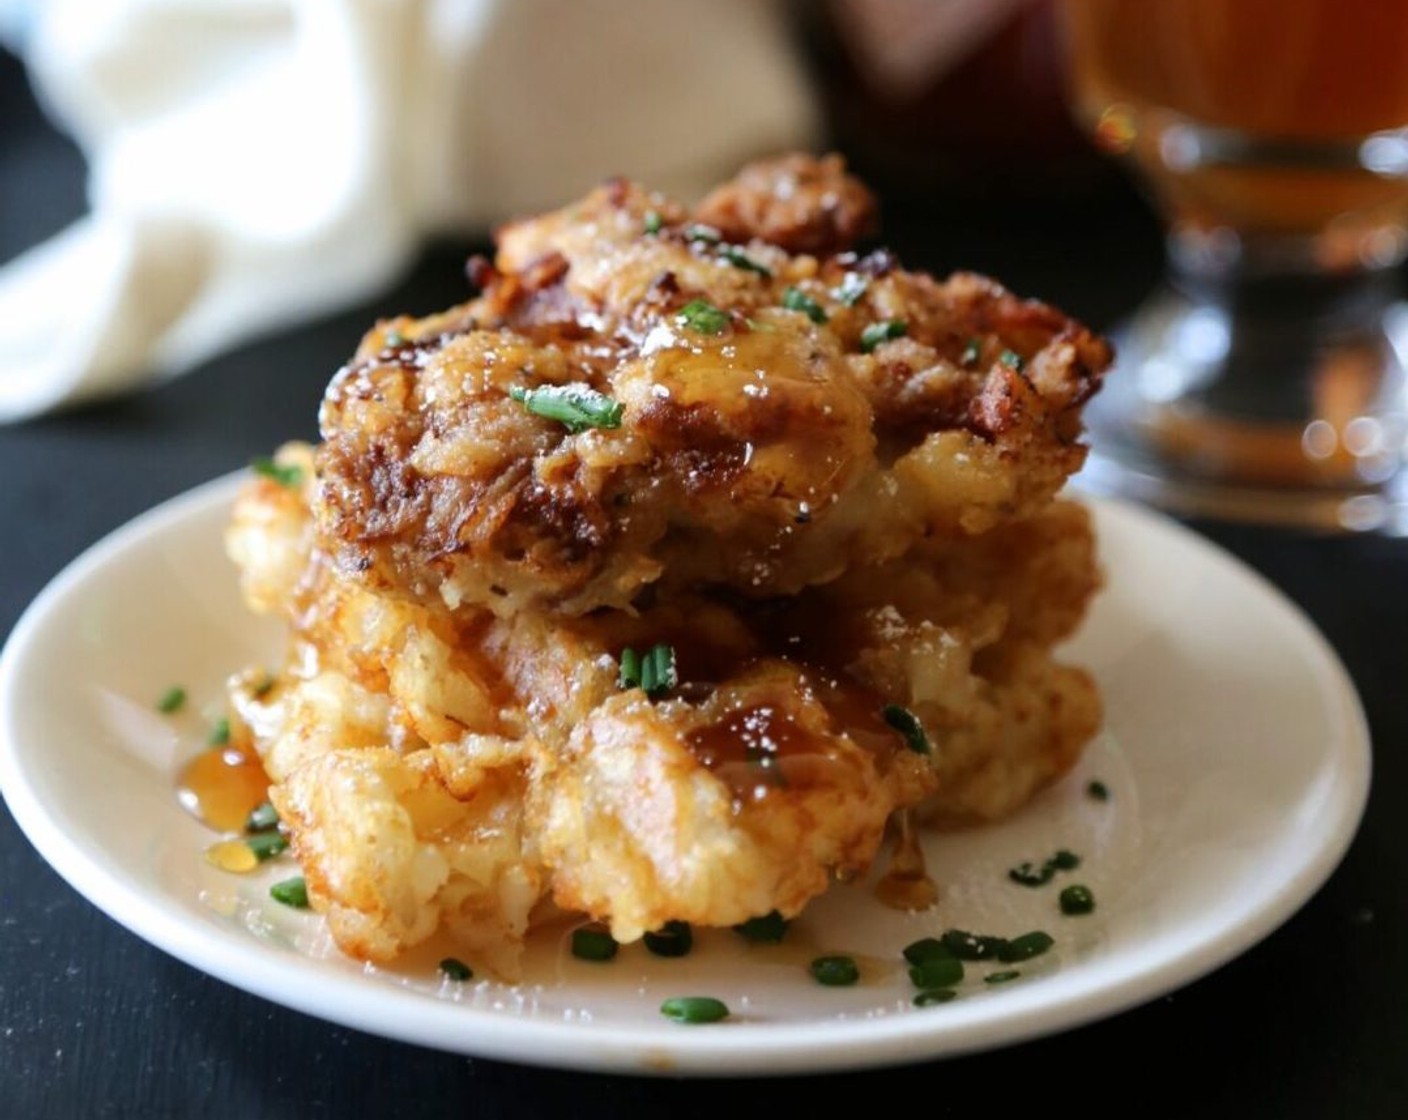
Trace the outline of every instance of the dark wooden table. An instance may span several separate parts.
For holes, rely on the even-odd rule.
[[[1374,787],[1364,825],[1342,866],[1304,909],[1260,945],[1212,975],[1148,1006],[1048,1039],[985,1054],[908,1067],[827,1077],[689,1082],[555,1072],[419,1049],[325,1023],[255,998],[183,965],[133,936],[85,901],[43,864],[7,813],[0,812],[0,1116],[23,1118],[130,1117],[249,1118],[458,1114],[485,1118],[608,1115],[711,1116],[757,1105],[775,1115],[831,1115],[857,1089],[870,1106],[934,1116],[1043,1115],[1067,1103],[1094,1114],[1213,1118],[1401,1117],[1408,1114],[1408,770],[1398,751],[1408,746],[1408,541],[1316,539],[1227,526],[1198,526],[1275,582],[1317,622],[1345,661],[1366,706],[1377,750]],[[435,309],[462,298],[465,245],[433,247],[395,290],[372,303],[241,348],[182,379],[115,403],[0,430],[0,636],[48,580],[84,547],[153,504],[244,463],[290,437],[313,437],[315,407],[325,382],[375,315]],[[982,206],[941,201],[891,214],[886,237],[908,261],[940,272],[961,266],[986,271],[1104,327],[1129,310],[1152,284],[1160,265],[1154,223],[1127,189],[1082,204]],[[13,61],[0,56],[0,260],[55,231],[82,210],[82,166],[75,152],[41,121]]]

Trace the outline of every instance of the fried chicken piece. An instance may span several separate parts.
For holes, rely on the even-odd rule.
[[[792,255],[790,230],[826,228],[830,251],[861,229],[863,188],[845,176],[838,160],[793,159],[748,169],[700,214],[731,214],[723,232],[690,221],[683,208],[622,181],[607,185],[572,207],[501,230],[497,263],[478,268],[484,295],[441,316],[380,325],[330,386],[322,408],[316,508],[319,532],[341,574],[392,594],[509,614],[528,609],[570,614],[628,606],[653,583],[723,585],[755,598],[785,595],[833,579],[848,567],[899,558],[917,540],[973,534],[1042,507],[1083,460],[1078,413],[1110,359],[1106,345],[1045,305],[1018,300],[992,282],[961,274],[943,283],[901,269],[889,254]],[[518,398],[531,392],[593,400],[606,424],[538,416]],[[783,181],[800,184],[784,206],[771,191]]]
[[[895,812],[912,809],[943,823],[996,819],[1069,770],[1101,717],[1090,676],[1053,659],[1100,583],[1088,516],[1053,497],[1082,459],[1079,412],[1111,358],[1104,343],[1056,311],[967,273],[942,281],[903,269],[889,252],[851,252],[874,218],[873,201],[834,158],[792,157],[747,169],[694,211],[616,180],[569,208],[502,229],[496,261],[471,264],[480,297],[437,316],[380,323],[327,389],[320,447],[281,449],[277,460],[302,476],[294,487],[257,479],[242,492],[226,539],[251,607],[286,618],[292,638],[272,689],[256,669],[232,681],[234,708],[265,765],[314,902],[347,953],[383,961],[446,929],[476,966],[510,978],[536,909],[550,902],[606,923],[624,941],[675,920],[726,926],[772,910],[794,915],[838,876],[856,876],[872,862]],[[664,680],[627,678],[627,651],[668,650]]]
[[[283,609],[293,628],[290,662],[272,690],[247,673],[236,703],[276,784],[273,790],[319,906],[343,949],[366,959],[387,959],[446,927],[478,965],[511,977],[532,905],[542,897],[609,923],[618,939],[631,940],[671,919],[726,926],[774,909],[793,915],[838,875],[858,874],[872,861],[894,810],[918,805],[945,822],[988,819],[1009,811],[1068,769],[1099,718],[1098,700],[1085,674],[1053,664],[1047,646],[1070,632],[1096,582],[1087,516],[1065,502],[979,538],[964,538],[930,561],[862,569],[795,597],[765,602],[688,592],[636,612],[600,612],[573,619],[526,611],[508,619],[430,609],[341,579],[314,546],[306,493],[258,480],[241,497],[229,535],[251,600]],[[623,648],[647,649],[661,642],[677,651],[674,697],[653,703],[639,688],[621,691],[618,661]],[[931,755],[915,754],[880,714],[889,702],[916,713],[934,740]],[[285,466],[304,462],[305,450],[281,451]]]
[[[844,735],[794,666],[765,661],[733,679],[698,706],[679,700],[651,703],[639,689],[611,697],[574,730],[561,750],[538,752],[529,795],[529,811],[544,860],[552,870],[554,898],[560,905],[608,919],[615,937],[628,942],[675,919],[703,925],[732,925],[775,909],[791,917],[839,875],[854,875],[870,865],[896,801],[878,771],[885,760]],[[911,765],[920,783],[929,784],[917,760]],[[888,755],[904,749],[897,740]]]

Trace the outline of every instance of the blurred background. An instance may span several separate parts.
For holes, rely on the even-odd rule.
[[[3,60],[4,227],[0,239],[0,417],[16,418],[149,383],[217,359],[239,344],[355,308],[362,326],[380,313],[424,313],[464,297],[462,284],[426,291],[435,267],[483,246],[495,222],[567,202],[609,174],[623,174],[686,198],[697,196],[751,158],[793,147],[840,149],[885,201],[886,237],[920,267],[991,269],[1018,291],[1066,300],[1070,312],[1102,320],[1123,309],[1057,282],[1075,252],[1098,278],[1103,245],[1048,234],[1099,220],[1148,242],[1155,229],[1126,183],[1079,134],[1066,105],[1056,6],[1046,0],[835,0],[829,3],[673,0],[639,21],[629,0],[436,2],[229,2],[193,6],[169,0],[127,0],[109,5],[6,0],[0,31],[11,52]],[[1034,226],[1030,258],[1015,262],[994,244],[1016,241]],[[394,294],[419,273],[418,296]],[[316,372],[326,378],[339,358],[331,354]]]

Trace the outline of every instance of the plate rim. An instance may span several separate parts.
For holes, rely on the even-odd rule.
[[[350,973],[291,1000],[285,984],[298,973],[299,958],[259,951],[258,943],[233,931],[198,924],[181,910],[174,921],[167,896],[139,890],[59,828],[27,780],[16,716],[23,702],[15,696],[26,653],[39,639],[46,616],[112,558],[231,500],[246,472],[240,469],[178,494],[104,535],[62,568],[21,614],[0,653],[0,792],[17,824],[40,855],[79,894],[129,931],[188,965],[271,1002],[371,1034],[458,1053],[544,1067],[649,1075],[692,1076],[783,1075],[816,1071],[819,1055],[833,1072],[944,1058],[1026,1041],[1118,1014],[1203,977],[1263,940],[1308,902],[1342,861],[1360,826],[1370,789],[1372,761],[1368,723],[1352,680],[1332,646],[1300,607],[1260,573],[1220,546],[1170,518],[1125,501],[1073,494],[1100,516],[1123,521],[1131,532],[1175,539],[1248,580],[1293,625],[1320,682],[1338,704],[1329,721],[1339,732],[1338,742],[1325,745],[1338,777],[1332,803],[1337,824],[1259,910],[1186,949],[1092,987],[1076,983],[1084,967],[1050,976],[1028,989],[1004,992],[1001,1001],[982,1000],[928,1022],[905,1013],[864,1020],[844,1019],[804,1023],[732,1022],[705,1032],[664,1024],[656,1028],[519,1019],[383,985],[364,1001],[363,977]],[[386,1006],[400,1012],[389,1024]],[[253,948],[257,965],[244,959]]]

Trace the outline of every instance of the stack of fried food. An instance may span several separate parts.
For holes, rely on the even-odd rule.
[[[900,809],[945,823],[999,819],[1068,770],[1100,722],[1099,696],[1086,672],[1053,661],[1052,648],[1076,628],[1099,581],[1088,515],[1054,496],[1083,460],[1080,411],[1110,361],[1109,347],[1074,321],[973,274],[938,280],[855,245],[874,231],[875,201],[836,158],[793,156],[751,166],[692,210],[626,181],[612,181],[565,209],[501,229],[495,261],[470,262],[479,297],[437,316],[380,322],[329,385],[320,415],[321,445],[280,450],[285,483],[261,477],[243,489],[227,539],[251,607],[287,618],[292,641],[272,689],[253,670],[232,683],[238,727],[262,757],[314,904],[346,953],[381,962],[444,930],[472,964],[511,979],[528,927],[551,907],[605,922],[622,942],[675,921],[725,927],[774,910],[793,916],[831,882],[866,870]]]

